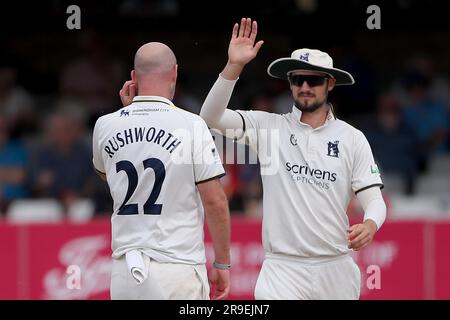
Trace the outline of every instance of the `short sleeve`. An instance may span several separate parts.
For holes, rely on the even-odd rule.
[[[246,144],[250,146],[254,151],[258,152],[258,141],[261,134],[270,133],[262,131],[270,129],[271,114],[267,112],[261,111],[256,111],[252,110],[250,111],[236,110],[237,113],[242,117],[244,133],[242,137],[235,142]]]
[[[216,146],[205,122],[200,117],[198,122],[197,120],[194,125],[193,150],[193,155],[192,153],[193,160],[194,176],[196,184],[204,182],[224,176],[225,172]]]
[[[100,131],[101,126],[100,119],[98,119],[94,127],[93,136],[93,141],[92,145],[93,151],[93,163],[95,170],[101,173],[105,174],[105,170],[104,163],[103,159],[101,155],[100,141],[99,138]]]
[[[370,146],[366,138],[361,131],[357,131],[355,138],[354,147],[355,145],[354,154],[354,161],[352,175],[352,189],[356,194],[359,192],[372,187],[378,187],[382,188],[384,187],[382,182],[380,173],[378,167],[375,162]]]

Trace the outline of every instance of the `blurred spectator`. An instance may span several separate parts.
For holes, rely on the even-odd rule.
[[[262,198],[263,194],[261,178],[260,173],[260,168],[258,164],[247,164],[241,166],[240,178],[241,184],[241,191],[243,199],[244,213],[245,217],[257,218],[261,218],[262,214]]]
[[[365,58],[363,53],[357,53],[358,49],[350,46],[349,45],[335,45],[331,50],[331,54],[334,58],[334,64],[353,75],[356,83],[352,86],[343,86],[336,90],[329,92],[330,100],[336,108],[338,116],[343,117],[354,116],[363,113],[373,113],[376,107],[375,105],[378,83],[378,76],[374,71],[373,67]]]
[[[27,193],[24,183],[25,179],[28,156],[25,149],[18,140],[10,139],[8,125],[6,117],[0,114],[0,212],[5,212],[10,202],[16,199],[26,197]]]
[[[406,104],[402,105],[403,112],[406,124],[414,131],[419,140],[419,146],[422,153],[420,165],[421,169],[426,169],[426,165],[429,157],[439,153],[443,153],[448,150],[447,141],[449,126],[449,115],[444,105],[440,102],[435,100],[430,97],[430,79],[422,73],[416,70],[408,70],[403,79],[404,88],[407,95],[407,100]]]
[[[74,199],[85,197],[91,197],[95,191],[95,183],[93,170],[91,161],[92,157],[90,149],[83,143],[83,128],[79,120],[75,117],[67,113],[58,112],[50,116],[47,123],[46,132],[46,141],[37,151],[32,163],[31,172],[31,187],[35,196],[42,197],[49,197],[58,198],[67,208]]]
[[[419,153],[417,149],[417,140],[413,131],[406,125],[398,102],[392,95],[384,94],[378,100],[376,117],[376,121],[366,126],[364,131],[373,151],[374,156],[383,173],[390,174],[399,174],[404,178],[407,184],[404,191],[408,193],[412,193],[414,179],[418,169]]]
[[[9,125],[11,136],[16,137],[20,137],[35,130],[35,125],[33,113],[34,109],[34,102],[32,96],[23,88],[17,84],[17,70],[13,67],[8,65],[0,66],[0,113],[7,117]]]
[[[447,73],[437,69],[433,60],[427,53],[420,53],[412,56],[407,60],[406,69],[411,71],[407,74],[417,73],[426,79],[427,85],[428,86],[427,93],[429,99],[443,105],[447,111],[447,115],[450,115],[450,80]],[[401,102],[402,105],[408,105],[413,104],[413,102],[405,87],[404,82],[398,80],[393,86],[392,92],[396,95]],[[450,136],[447,136],[447,143],[449,142]],[[450,134],[449,129],[446,133]]]
[[[409,59],[407,65],[407,69],[419,72],[421,74],[429,81],[429,96],[432,100],[437,101],[445,105],[448,111],[450,112],[450,84],[448,76],[441,72],[442,73],[438,73],[432,60],[429,56],[422,54],[418,54]],[[399,81],[393,85],[393,92],[399,99],[402,105],[411,104],[410,98],[406,92],[404,87],[400,81]]]
[[[110,112],[120,107],[117,93],[121,86],[124,75],[122,64],[113,58],[105,43],[100,36],[94,33],[87,32],[82,39],[82,53],[80,57],[68,62],[62,71],[60,81],[61,98],[64,100],[76,100],[84,106],[84,110],[91,126],[99,116]]]
[[[221,180],[223,187],[228,199],[231,214],[242,213],[243,209],[243,203],[242,195],[240,191],[241,181],[239,180],[239,176],[240,166],[232,163],[230,164],[225,163],[223,164],[226,174]]]
[[[212,130],[212,134],[226,173],[226,175],[221,178],[221,183],[228,200],[231,214],[242,213],[243,208],[240,190],[240,186],[241,182],[239,178],[240,167],[237,163],[237,153],[236,144],[231,140],[224,137],[220,134]]]
[[[258,95],[253,96],[250,101],[249,107],[252,109],[257,110],[268,112],[273,112],[274,108],[274,102],[272,98],[267,95],[262,94],[258,94]],[[288,112],[292,111],[293,100],[291,96],[290,110]]]
[[[196,114],[199,114],[201,108],[202,102],[199,98],[192,94],[191,94],[187,84],[187,80],[183,75],[179,75],[177,80],[177,84],[175,92],[174,101],[175,106],[182,106],[186,110]]]
[[[287,86],[285,82],[277,79],[270,81],[268,91],[272,97],[273,104],[273,108],[272,112],[278,113],[279,114],[283,114],[288,113],[292,111],[293,103],[293,99],[292,95]]]

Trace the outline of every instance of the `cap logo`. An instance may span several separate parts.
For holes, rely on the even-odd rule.
[[[303,60],[304,61],[309,62],[309,54],[311,53],[307,52],[305,53],[300,55],[299,60]]]

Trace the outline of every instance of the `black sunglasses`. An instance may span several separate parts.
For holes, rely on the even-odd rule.
[[[291,84],[297,86],[302,86],[305,81],[307,82],[308,86],[312,87],[319,86],[323,85],[325,82],[325,80],[329,78],[328,76],[316,75],[303,75],[299,74],[301,75],[289,75],[288,77]]]

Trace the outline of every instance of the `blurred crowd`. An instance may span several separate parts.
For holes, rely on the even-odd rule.
[[[91,140],[93,125],[98,117],[121,107],[118,92],[124,81],[128,79],[134,46],[127,57],[115,55],[99,34],[92,33],[82,37],[75,54],[59,54],[65,57],[56,77],[55,86],[44,94],[35,89],[42,86],[39,77],[32,82],[20,80],[23,69],[16,59],[14,51],[0,60],[0,213],[6,214],[12,202],[23,199],[58,199],[65,210],[77,199],[90,199],[94,204],[95,215],[111,215],[112,202],[107,185],[95,175],[92,165]],[[386,185],[386,192],[413,195],[420,193],[417,181],[431,171],[430,166],[436,158],[449,159],[450,123],[450,81],[447,70],[437,69],[432,54],[406,52],[400,70],[381,84],[378,80],[384,77],[361,55],[352,54],[352,49],[335,46],[329,53],[335,58],[335,65],[353,74],[357,85],[346,88],[336,88],[329,96],[339,117],[363,131],[370,143]],[[227,175],[222,179],[233,213],[256,217],[261,215],[262,190],[258,164],[225,164]],[[289,112],[293,105],[288,85],[268,77],[241,81],[232,99],[232,108],[253,109],[279,113]],[[197,70],[197,74],[182,68],[174,102],[178,106],[198,114],[205,96],[222,66],[218,65],[211,70],[205,61],[205,70]],[[445,170],[434,174],[450,181],[450,172]],[[208,74],[208,81],[197,81],[198,74]],[[264,71],[267,66],[261,64],[260,69]]]

